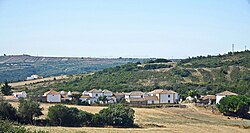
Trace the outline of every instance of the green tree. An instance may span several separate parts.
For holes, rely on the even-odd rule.
[[[33,124],[33,121],[35,117],[39,117],[39,116],[43,115],[42,110],[42,108],[40,108],[40,104],[37,102],[31,99],[26,100],[21,98],[19,101],[20,101],[20,102],[18,110],[18,114],[21,119],[21,122],[26,123]]]
[[[197,99],[200,98],[200,95],[198,91],[196,90],[190,90],[188,93],[188,95],[194,98],[195,96]]]
[[[106,96],[102,96],[98,98],[98,101],[102,101],[104,103],[108,102],[107,101],[107,97]]]
[[[231,96],[225,97],[221,99],[219,104],[217,104],[217,106],[220,112],[224,114],[225,115],[230,115],[242,117],[246,117],[248,114],[249,109],[250,105],[250,98],[249,98],[245,96],[239,95],[241,96]]]
[[[131,108],[122,104],[111,104],[113,105],[109,105],[108,108],[106,108],[102,110],[99,112],[99,116],[100,116],[104,123],[104,125],[116,126],[121,127],[133,127],[134,125],[134,115],[135,111]]]
[[[1,88],[1,90],[2,94],[7,95],[11,95],[12,93],[11,89],[13,88],[9,85],[8,86],[8,82],[6,80],[4,84]]]
[[[56,105],[49,108],[48,117],[49,120],[52,125],[63,126],[79,126],[90,125],[91,121],[93,115],[90,113],[83,111],[79,110],[76,108],[70,108],[66,106],[62,105]]]
[[[7,102],[0,102],[0,119],[7,120],[5,119],[10,120],[17,120],[17,112],[15,108],[10,104]]]

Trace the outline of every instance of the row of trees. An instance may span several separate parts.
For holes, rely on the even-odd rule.
[[[39,103],[29,99],[28,100],[20,99],[20,103],[17,111],[10,103],[4,101],[0,102],[0,120],[8,120],[15,121],[19,123],[28,124],[33,124],[36,122],[46,122],[42,125],[65,126],[73,127],[88,126],[105,126],[128,127],[134,127],[134,110],[131,108],[122,104],[113,104],[102,110],[98,114],[93,114],[71,107],[71,108],[63,105],[59,105],[51,106],[48,110],[48,115],[46,120],[39,120],[39,116],[43,115],[42,110]]]
[[[4,101],[0,102],[0,119],[5,120],[9,120],[16,121],[22,123],[29,124],[33,124],[33,120],[38,117],[42,115],[43,115],[42,110],[42,108],[40,108],[40,104],[37,102],[32,101],[34,100],[27,99],[29,100],[20,99],[20,103],[17,111],[10,103]]]
[[[70,108],[66,106],[62,105],[56,105],[49,108],[48,119],[51,125],[58,126],[72,126],[76,127],[81,126],[105,126],[126,127],[134,127],[134,110],[131,108],[122,104],[114,104],[107,106],[109,107],[102,110],[98,113],[96,114],[92,114],[85,111],[79,110],[76,108]]]

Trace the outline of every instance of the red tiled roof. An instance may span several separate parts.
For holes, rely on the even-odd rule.
[[[148,93],[155,94],[174,94],[177,93],[171,90],[157,89]]]
[[[144,99],[147,100],[158,100],[158,97],[156,96],[145,96]]]
[[[51,90],[44,93],[44,95],[53,94],[51,95],[56,94],[60,94],[60,92],[54,91],[52,88]]]
[[[202,100],[206,100],[210,99],[211,100],[215,100],[216,98],[216,96],[214,95],[207,95],[203,97]]]

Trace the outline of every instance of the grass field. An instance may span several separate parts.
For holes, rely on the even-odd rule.
[[[61,127],[48,127],[26,126],[32,130],[45,130],[51,132],[68,132],[72,133],[77,132],[90,132],[88,133],[99,132],[105,133],[114,132],[125,132],[123,133],[132,132],[171,132],[176,133],[183,132],[194,132],[198,133],[209,132],[217,133],[215,132],[228,133],[230,132],[235,133],[250,133],[250,120],[241,119],[233,118],[227,119],[229,118],[218,114],[213,114],[208,110],[204,108],[199,107],[199,108],[192,105],[188,105],[187,108],[134,108],[135,112],[135,123],[139,125],[141,128],[108,128],[84,127],[79,128]],[[86,106],[66,105],[72,107],[73,107],[93,113],[96,113],[105,107],[90,106]],[[47,109],[55,104],[40,104],[45,109],[43,110],[44,116],[41,118],[45,118],[48,112]],[[11,103],[17,107],[19,103]]]

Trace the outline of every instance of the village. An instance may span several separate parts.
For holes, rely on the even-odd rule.
[[[72,103],[72,101],[76,101],[77,100],[79,101],[81,105],[105,105],[118,103],[122,102],[132,106],[136,106],[159,105],[168,104],[191,103],[198,103],[201,105],[212,105],[219,104],[220,100],[224,97],[236,95],[238,95],[238,94],[228,91],[224,91],[220,93],[213,95],[201,95],[198,99],[196,96],[192,97],[190,96],[186,97],[186,101],[179,98],[179,94],[176,92],[172,90],[162,89],[156,89],[150,92],[134,91],[128,93],[122,92],[113,92],[106,89],[105,90],[97,89],[93,89],[89,91],[84,91],[81,93],[76,91],[70,92],[72,91],[56,91],[52,89],[41,95],[43,96],[40,97],[36,97],[37,100],[44,103]],[[24,91],[20,92],[15,92],[10,96],[2,96],[3,100],[10,101],[18,101],[18,99],[23,98],[27,98],[30,96]]]

